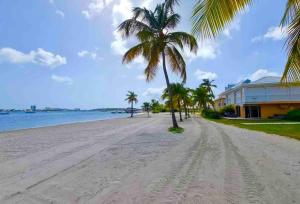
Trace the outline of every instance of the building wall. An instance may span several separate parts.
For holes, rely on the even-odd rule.
[[[263,102],[282,101],[300,101],[300,87],[292,87],[280,86],[278,85],[276,86],[272,85],[274,86],[258,87],[246,87],[245,90],[245,103],[258,103]]]
[[[223,98],[221,98],[214,101],[214,106],[215,110],[219,111],[221,109],[225,106],[225,99]]]
[[[282,104],[260,104],[261,110],[261,116],[262,118],[266,118],[273,117],[275,115],[283,115],[287,114],[288,111],[296,109],[300,109],[300,101],[299,103],[293,104],[284,103]]]

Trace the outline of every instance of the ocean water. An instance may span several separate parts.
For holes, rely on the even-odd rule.
[[[63,124],[92,121],[119,118],[125,118],[129,116],[128,114],[113,114],[109,112],[93,111],[69,111],[67,112],[38,112],[34,113],[14,112],[7,115],[0,115],[0,132],[23,129],[41,127],[51,126]]]

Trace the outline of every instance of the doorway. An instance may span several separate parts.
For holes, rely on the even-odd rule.
[[[249,106],[245,106],[245,114],[246,118],[260,118],[261,116],[261,109],[259,105],[253,105]]]

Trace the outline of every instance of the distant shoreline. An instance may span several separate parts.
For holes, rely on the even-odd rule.
[[[15,126],[10,126],[14,121],[7,116],[7,117],[4,116],[0,117],[0,134],[13,132],[20,131],[35,129],[51,127],[57,127],[66,125],[79,124],[102,121],[113,120],[125,119],[129,117],[129,114],[124,113],[120,114],[113,114],[109,112],[98,112],[101,114],[96,117],[93,115],[89,119],[89,115],[85,118],[80,118],[81,117],[81,113],[85,114],[85,111],[82,112],[78,111],[73,113],[75,116],[75,119],[71,117],[73,116],[68,114],[72,112],[66,112],[66,118],[67,119],[62,119],[58,117],[64,117],[65,115],[59,115],[57,116],[59,120],[57,120],[53,119],[52,122],[50,117],[50,121],[51,122],[47,121],[43,123],[40,121],[38,113],[40,113],[41,112],[35,113],[38,115],[32,114],[22,114],[22,118],[18,119],[21,121],[19,121],[20,125],[16,124],[17,125],[13,124]],[[26,124],[26,122],[24,122],[24,118],[28,118],[30,119],[32,124]],[[47,120],[47,116],[45,115],[42,120]],[[138,113],[134,115],[136,116],[145,113]],[[98,114],[95,111],[94,112],[94,114]],[[80,117],[76,119],[77,116],[78,117],[79,116]],[[64,113],[62,112],[57,112],[60,113]],[[7,121],[7,120],[11,120],[12,121]],[[2,123],[1,125],[1,121],[2,119]],[[103,116],[100,115],[103,114]],[[90,113],[92,112],[87,112]],[[6,124],[3,123],[8,123]]]

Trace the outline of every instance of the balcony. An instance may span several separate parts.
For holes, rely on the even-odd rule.
[[[250,96],[246,96],[245,99],[245,103],[252,103],[269,102],[283,101],[290,102],[297,102],[297,100],[300,104],[300,92],[299,94],[287,95],[264,95]]]

